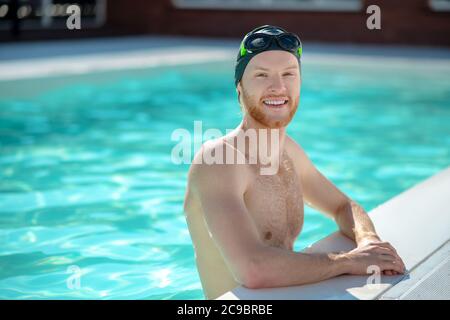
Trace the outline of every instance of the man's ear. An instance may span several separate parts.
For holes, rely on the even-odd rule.
[[[238,101],[241,111],[243,110],[243,105],[242,105],[240,97],[241,97],[242,89],[241,82],[239,81],[236,87],[236,89]]]
[[[239,104],[241,104],[240,99],[241,94],[242,90],[242,87],[240,81],[239,81],[236,87],[237,96],[238,98]]]

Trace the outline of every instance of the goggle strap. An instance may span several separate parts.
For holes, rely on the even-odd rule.
[[[247,53],[247,49],[245,48],[244,41],[245,41],[244,39],[241,43],[240,50],[240,56],[242,57],[246,55]]]

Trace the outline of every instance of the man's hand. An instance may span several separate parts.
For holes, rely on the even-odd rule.
[[[348,260],[348,274],[365,275],[368,273],[368,266],[375,265],[379,267],[381,272],[385,275],[396,275],[403,274],[405,270],[405,266],[402,260],[399,256],[396,251],[390,243],[381,241],[377,238],[369,238],[360,240],[357,247],[344,255]]]

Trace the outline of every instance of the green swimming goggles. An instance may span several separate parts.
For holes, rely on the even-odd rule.
[[[251,54],[266,50],[270,47],[275,45],[280,47],[285,50],[291,52],[295,54],[300,58],[302,54],[302,46],[301,42],[299,38],[296,34],[290,33],[283,33],[276,35],[272,35],[265,33],[253,33],[244,39],[241,44],[240,49],[240,56],[243,57],[249,53]],[[274,40],[277,43],[273,43]]]

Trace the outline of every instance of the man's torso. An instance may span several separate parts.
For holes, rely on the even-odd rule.
[[[285,150],[282,155],[278,172],[274,175],[260,175],[260,165],[254,164],[245,164],[250,182],[244,196],[245,205],[258,231],[261,240],[268,245],[285,249],[293,250],[293,245],[300,232],[303,225],[303,203],[302,188],[300,176],[293,160],[294,156],[293,145],[286,145]],[[188,190],[185,201],[186,217],[195,249],[196,261],[206,298],[213,299],[239,285],[233,277],[208,231],[199,199],[195,192],[190,192],[188,183]]]

